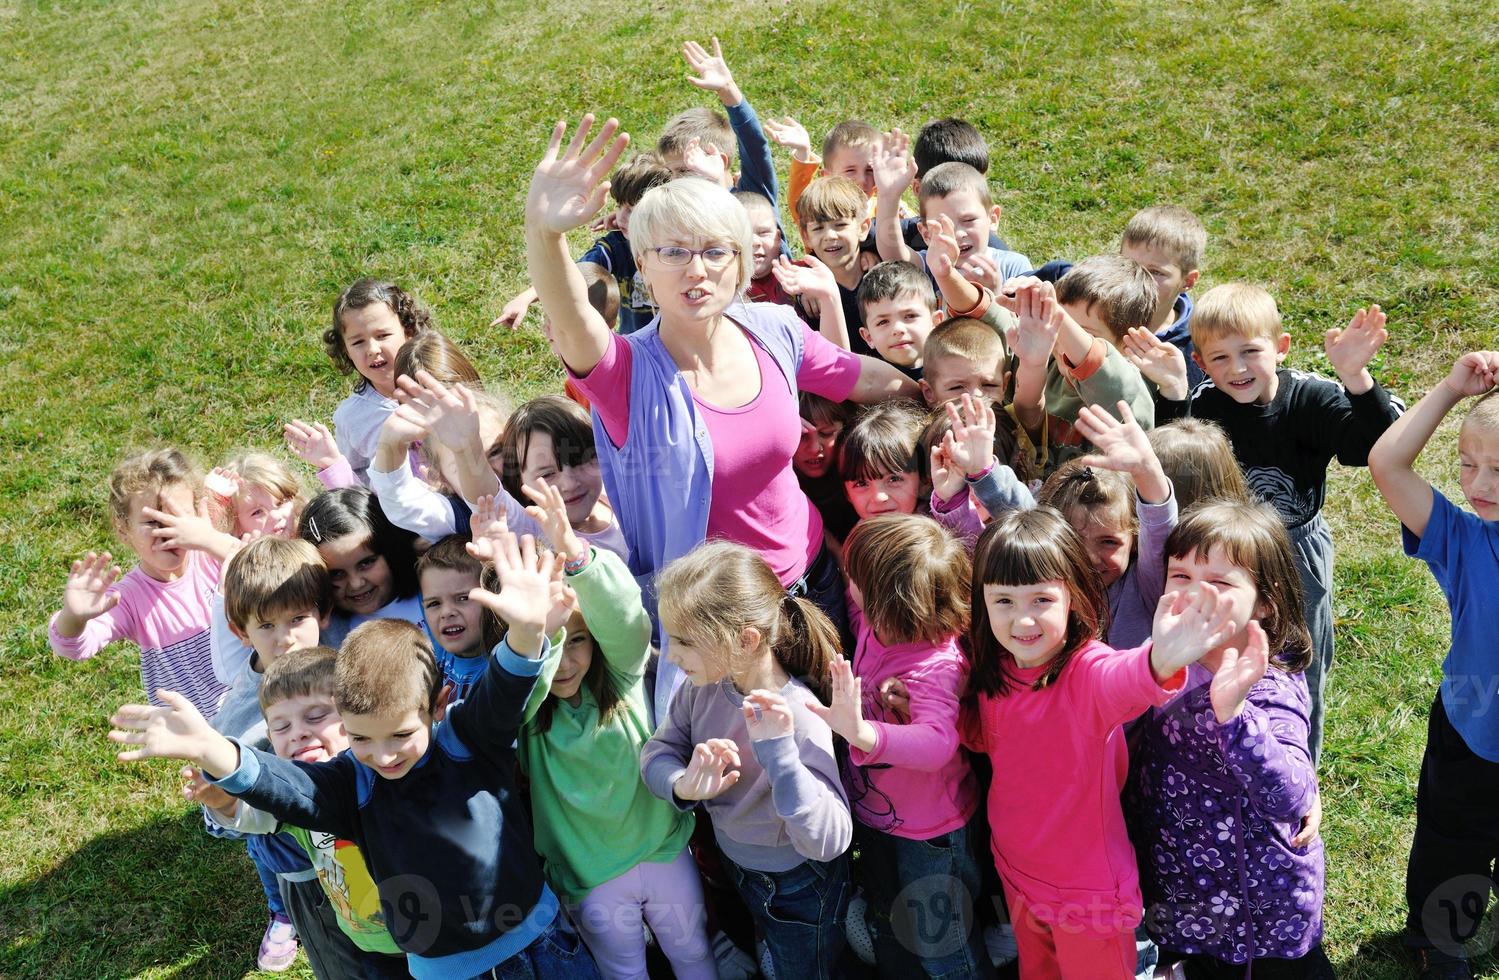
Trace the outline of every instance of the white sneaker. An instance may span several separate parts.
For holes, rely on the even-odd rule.
[[[712,937],[711,946],[720,980],[753,980],[758,975],[754,959],[736,944],[724,933],[720,931]]]
[[[997,968],[1013,961],[1018,958],[1018,946],[1015,936],[1013,925],[1009,923],[1000,923],[984,929],[984,945],[993,965]]]
[[[874,965],[876,961],[874,944],[866,922],[867,902],[862,891],[851,898],[846,915],[846,936],[849,946],[862,962],[868,965]]]

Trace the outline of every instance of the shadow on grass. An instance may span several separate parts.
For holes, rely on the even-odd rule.
[[[1336,965],[1339,980],[1381,980],[1412,977],[1416,975],[1415,961],[1404,945],[1402,931],[1396,930],[1370,933],[1360,942],[1356,952]],[[1499,961],[1495,957],[1493,948],[1486,953],[1475,947],[1483,944],[1470,945],[1471,967],[1476,978],[1499,977]],[[1490,910],[1491,921],[1499,912],[1499,906]]]
[[[135,828],[94,838],[42,876],[0,890],[0,976],[127,978],[150,972],[218,978],[240,977],[254,968],[253,956],[266,913],[263,895],[241,843],[207,837],[196,809],[175,817],[164,816]]]

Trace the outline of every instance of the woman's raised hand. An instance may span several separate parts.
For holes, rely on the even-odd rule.
[[[559,156],[566,127],[566,121],[558,121],[554,128],[546,153],[534,172],[526,204],[526,223],[528,227],[559,235],[586,224],[603,205],[609,186],[605,176],[611,171],[629,143],[629,134],[618,132],[618,119],[607,119],[592,140],[587,140],[596,118],[588,113],[582,119],[566,149]]]

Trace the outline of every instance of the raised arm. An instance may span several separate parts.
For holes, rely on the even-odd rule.
[[[784,255],[777,257],[772,267],[774,275],[789,295],[813,299],[818,309],[819,319],[818,332],[829,341],[845,350],[850,350],[849,328],[844,315],[837,282],[831,271],[811,253],[795,263]]]
[[[1444,417],[1465,397],[1484,394],[1499,384],[1499,351],[1478,351],[1465,354],[1456,362],[1446,378],[1388,428],[1369,452],[1368,463],[1374,482],[1388,505],[1403,525],[1419,538],[1423,536],[1431,515],[1434,499],[1432,485],[1414,471],[1414,462]]]
[[[876,221],[876,243],[881,260],[915,262],[917,257],[906,245],[898,218],[902,193],[911,185],[916,173],[914,161],[909,152],[909,138],[898,129],[894,129],[883,137],[874,148],[872,161],[877,197],[876,211],[887,220]]]
[[[449,453],[453,471],[444,475],[453,488],[465,501],[475,501],[481,496],[502,492],[499,481],[489,463],[487,446],[483,443],[477,402],[472,392],[461,383],[448,388],[425,370],[418,370],[415,379],[403,376],[397,382],[401,392],[407,396],[409,405],[420,411],[429,431]]]
[[[896,368],[883,360],[865,355],[857,355],[860,361],[861,367],[859,378],[847,400],[860,404],[869,404],[897,398],[920,399],[920,386]]]
[[[587,140],[595,119],[591,114],[584,116],[565,151],[561,150],[566,121],[556,123],[547,150],[532,178],[525,211],[528,272],[541,305],[552,323],[553,337],[566,366],[578,375],[587,375],[605,354],[612,333],[603,319],[588,301],[586,285],[568,250],[565,233],[586,223],[602,206],[609,187],[606,177],[628,145],[629,135],[617,132],[618,120],[608,119],[591,141]]]

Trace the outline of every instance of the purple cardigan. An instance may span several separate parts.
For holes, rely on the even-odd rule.
[[[1320,837],[1302,850],[1289,845],[1318,790],[1307,746],[1310,701],[1304,677],[1271,668],[1251,690],[1239,717],[1219,726],[1210,703],[1210,675],[1204,667],[1193,664],[1183,694],[1143,716],[1133,738],[1128,811],[1141,870],[1147,928],[1158,945],[1177,952],[1205,954],[1233,964],[1266,957],[1297,958],[1321,941],[1325,857]]]

